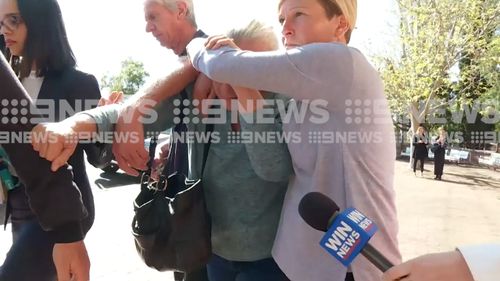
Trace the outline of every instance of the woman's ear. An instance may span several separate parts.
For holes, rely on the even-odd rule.
[[[335,33],[336,36],[339,40],[347,43],[346,36],[346,35],[350,28],[349,24],[345,16],[344,15],[340,15],[339,17],[338,15],[338,23]]]

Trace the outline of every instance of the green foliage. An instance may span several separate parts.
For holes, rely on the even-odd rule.
[[[462,105],[471,105],[475,100],[492,101],[494,109],[499,110],[500,50],[500,9],[498,0],[398,0],[400,12],[400,53],[397,58],[385,57],[378,59],[390,106],[395,118],[399,120],[395,126],[404,131],[409,130],[408,117],[413,131],[417,124],[429,122],[427,118],[436,109],[446,109],[448,118],[454,110],[462,110]],[[440,103],[430,102],[438,99]],[[455,108],[449,104],[456,104]],[[482,128],[484,124],[477,125]]]
[[[111,91],[122,91],[126,95],[131,95],[135,94],[144,83],[146,78],[149,77],[149,73],[145,71],[144,66],[142,62],[134,61],[131,57],[122,62],[122,66],[119,74],[112,76],[105,75],[101,80],[101,84],[103,88],[107,88]]]

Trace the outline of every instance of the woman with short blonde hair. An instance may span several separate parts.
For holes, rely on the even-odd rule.
[[[292,98],[287,108],[308,109],[302,118],[282,118],[284,132],[300,136],[300,140],[288,142],[295,174],[291,177],[284,203],[280,224],[273,248],[273,257],[289,279],[314,281],[337,280],[380,281],[382,273],[364,257],[359,257],[347,268],[328,255],[319,245],[324,233],[314,229],[302,220],[298,214],[299,201],[309,192],[321,192],[334,200],[340,208],[355,207],[374,221],[380,228],[370,242],[395,264],[401,261],[397,240],[398,226],[393,185],[394,167],[396,155],[395,138],[391,116],[380,76],[359,50],[347,46],[351,33],[355,26],[357,2],[353,0],[282,0],[279,4],[279,20],[282,26],[282,41],[287,49],[270,52],[250,52],[240,50],[234,42],[222,36],[213,37],[208,40],[193,40],[188,46],[188,52],[194,67],[216,81],[283,94]],[[259,97],[238,94],[239,101],[248,101]],[[313,104],[321,104],[319,109]]]

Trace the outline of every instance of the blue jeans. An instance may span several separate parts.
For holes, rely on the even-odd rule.
[[[9,192],[9,207],[11,211],[11,220],[13,243],[3,263],[0,267],[0,281],[55,281],[57,277],[55,266],[52,257],[52,252],[54,244],[48,234],[41,227],[29,206],[24,192],[24,188],[18,188]]]
[[[244,262],[230,261],[216,255],[213,255],[207,267],[209,279],[211,281],[287,281],[289,280],[280,269],[274,260],[275,259],[270,258],[249,262]]]
[[[31,221],[18,224],[14,222],[12,223],[14,242],[2,266],[0,266],[0,280],[5,281],[55,281],[57,278],[55,267],[52,258],[52,253],[53,245],[47,233],[43,231],[40,225],[37,221]]]

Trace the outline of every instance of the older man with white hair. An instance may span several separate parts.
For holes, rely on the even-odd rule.
[[[180,57],[180,61],[183,61],[182,57],[186,55],[186,46],[193,38],[206,36],[202,31],[198,29],[195,17],[193,0],[145,0],[144,5],[144,11],[146,23],[146,32],[150,33],[159,41],[161,45],[171,50]],[[128,116],[133,116],[133,121],[138,120],[141,115],[143,104],[160,103],[168,98],[166,94],[171,92],[171,88],[160,81],[143,93],[136,95],[130,100],[126,109],[122,111],[115,128],[117,133],[129,133],[134,132],[142,136],[144,131],[140,122],[130,122]],[[113,153],[121,169],[132,175],[139,176],[138,170],[145,170],[147,161],[149,156],[142,143],[137,142],[133,144],[129,143],[113,143]],[[189,71],[191,72],[183,77],[186,79],[178,79],[176,85],[185,85],[195,80],[197,76],[196,71]],[[157,121],[159,131],[164,129],[163,123]],[[187,167],[187,163],[179,163],[184,171]],[[187,148],[183,145],[182,150]]]
[[[195,17],[193,2],[192,0],[146,0],[144,7],[146,26],[146,31],[151,33],[158,40],[162,46],[172,50],[177,55],[181,55],[185,54],[185,50],[188,43],[195,37],[198,30]]]

